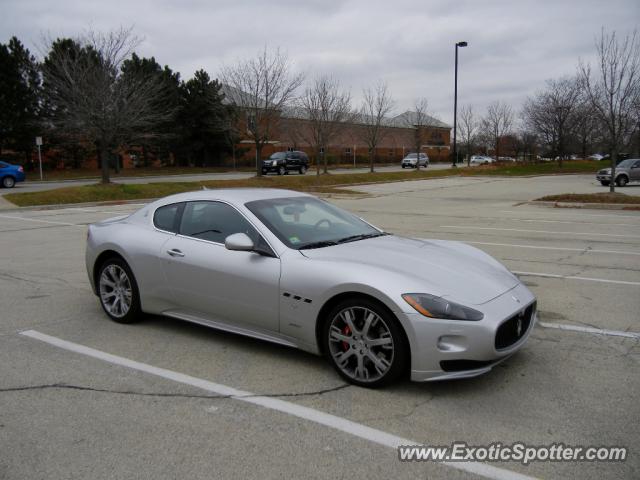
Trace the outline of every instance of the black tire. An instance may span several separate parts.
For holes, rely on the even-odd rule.
[[[404,169],[406,168],[404,164],[401,166],[403,170]]]
[[[284,166],[280,166],[277,171],[278,175],[284,175],[286,172],[286,170]]]
[[[408,371],[410,349],[404,332],[400,324],[393,314],[376,302],[364,297],[355,297],[341,302],[332,309],[324,320],[321,335],[322,347],[329,361],[344,380],[362,387],[377,388],[389,384],[397,380]],[[352,345],[330,338],[333,324],[335,330],[337,323],[341,321],[340,313],[352,309],[356,311],[353,318],[353,322],[356,328],[363,328],[365,311],[373,312],[377,317],[375,321],[371,323],[372,328],[378,327],[380,331],[390,334],[392,351],[390,361],[389,357],[385,358],[384,347],[370,346],[366,341],[374,341],[367,334],[359,337],[361,346],[356,346],[358,338],[353,332],[345,333],[355,339]],[[337,362],[333,355],[341,355],[341,349],[354,351],[348,357],[348,361],[343,363],[347,367],[354,359],[357,363],[357,350],[362,348],[366,349],[366,355],[372,354],[379,359],[384,359],[389,365],[385,371],[377,378],[364,381],[357,378],[346,372]],[[367,366],[376,370],[375,364],[369,358],[365,358]],[[357,312],[359,309],[363,312],[360,318]],[[377,353],[372,349],[378,349]],[[362,354],[363,350],[358,351]],[[355,354],[356,358],[352,358]]]
[[[300,167],[299,172],[302,175],[306,174],[307,169],[308,168],[304,165]]]
[[[625,175],[621,175],[617,177],[616,182],[617,186],[622,187],[626,186],[628,182],[628,177]]]
[[[608,181],[600,181],[601,185],[605,186],[609,186],[610,184],[610,182]]]
[[[121,257],[111,257],[102,264],[99,269],[96,278],[96,286],[101,306],[109,318],[118,323],[129,324],[140,320],[142,316],[140,301],[139,291],[135,277],[127,263]],[[131,300],[127,311],[120,315],[116,314],[106,304],[105,293],[111,293],[116,289],[103,284],[102,276],[106,274],[108,278],[112,279],[111,271],[107,271],[111,267],[122,270],[126,275],[131,292]]]
[[[2,184],[4,188],[13,188],[15,185],[15,178],[9,175],[6,175],[2,180]]]

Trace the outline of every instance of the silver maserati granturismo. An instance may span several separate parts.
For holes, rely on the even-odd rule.
[[[152,202],[132,214],[90,225],[87,238],[86,265],[91,284],[106,314],[116,322],[131,323],[145,313],[160,314],[325,355],[342,377],[359,386],[381,386],[407,373],[415,381],[463,378],[483,374],[524,346],[536,320],[536,298],[506,267],[480,250],[460,242],[409,238],[386,233],[356,216],[311,195],[278,189],[221,189],[178,194]]]

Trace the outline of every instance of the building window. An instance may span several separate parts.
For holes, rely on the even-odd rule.
[[[346,147],[345,150],[345,154],[350,155],[351,153],[351,149],[350,147]]]
[[[392,156],[394,155],[394,151],[393,149],[389,149],[388,154],[390,155],[388,156]]]
[[[294,149],[293,147],[289,147],[288,146],[287,151],[291,152],[295,150]]]
[[[321,147],[320,150],[320,154],[324,154],[324,147]]]

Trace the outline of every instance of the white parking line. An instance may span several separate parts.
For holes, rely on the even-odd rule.
[[[609,336],[616,336],[636,339],[640,339],[640,333],[610,330],[604,329],[599,329],[591,327],[586,327],[574,325],[542,322],[537,322],[541,327],[586,333]]]
[[[6,215],[0,215],[0,218],[5,218],[10,219],[21,220],[31,222],[43,223],[52,224],[56,224],[70,226],[85,227],[85,225],[80,225],[72,223],[55,221],[37,219]]]
[[[516,244],[500,243],[485,242],[469,241],[465,241],[465,243],[473,244],[477,245],[498,246],[522,248],[536,249],[547,250],[570,251],[589,253],[613,254],[630,255],[640,255],[640,252],[619,251],[613,250],[605,250],[585,248],[554,247]]]
[[[515,275],[529,276],[549,278],[554,278],[586,281],[604,283],[618,284],[627,285],[640,286],[640,282],[617,280],[604,279],[600,278],[584,277],[568,275],[553,274],[533,272],[512,271]]]
[[[228,396],[233,399],[260,406],[300,418],[394,449],[402,445],[416,445],[417,442],[403,438],[336,416],[314,409],[271,397],[257,396],[249,392],[239,390],[217,383],[121,357],[75,343],[67,341],[32,330],[20,332],[20,334],[53,345],[60,348],[104,361],[113,364],[150,374],[179,383],[192,386],[219,395]],[[477,462],[443,462],[439,464],[492,479],[501,480],[532,480],[533,478],[516,472]]]
[[[489,227],[465,226],[441,225],[440,228],[470,229],[475,230],[507,231],[529,233],[559,234],[574,235],[600,236],[630,238],[639,239],[638,235],[607,234],[603,233],[570,232],[535,230]]]

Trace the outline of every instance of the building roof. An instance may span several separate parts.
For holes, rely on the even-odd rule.
[[[240,106],[245,105],[250,105],[253,101],[250,94],[223,83],[222,82],[221,91],[224,95],[223,103],[228,105],[235,104]],[[387,127],[406,128],[412,128],[418,124],[418,113],[413,111],[406,111],[403,113],[393,117],[383,117],[382,121],[382,125]],[[300,106],[287,106],[282,109],[281,116],[285,118],[305,120],[309,120],[308,111]],[[423,126],[451,129],[451,126],[429,115],[424,114]],[[366,122],[363,114],[355,112],[350,123],[361,124],[365,124]]]

